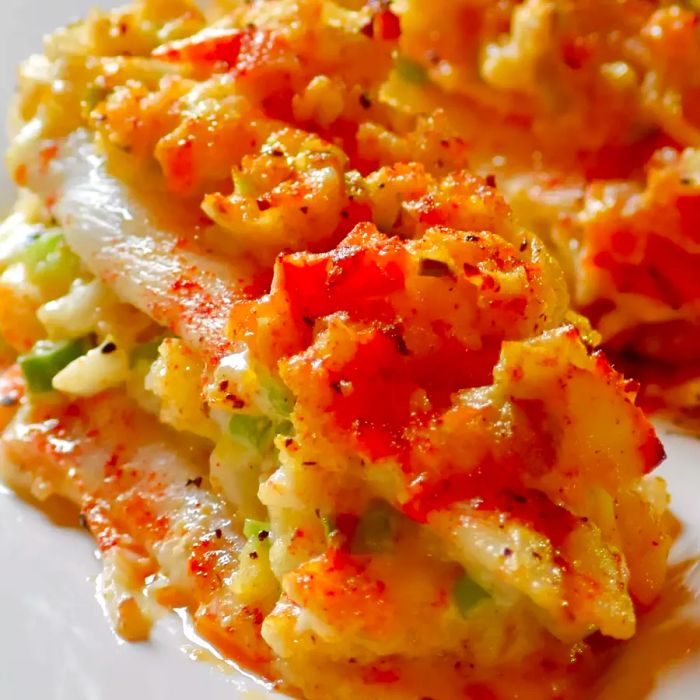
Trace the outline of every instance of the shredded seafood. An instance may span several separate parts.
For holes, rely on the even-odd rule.
[[[5,370],[0,379],[3,470],[8,481],[42,499],[58,496],[72,500],[103,555],[104,593],[115,629],[126,639],[145,639],[161,608],[188,608],[198,633],[226,655],[290,692],[312,700],[370,697],[391,700],[531,697],[588,698],[600,639],[626,640],[634,636],[639,612],[660,595],[674,529],[664,482],[651,473],[666,456],[652,426],[636,403],[638,385],[615,370],[598,344],[672,362],[700,359],[700,294],[696,277],[698,131],[692,70],[699,47],[694,10],[633,0],[616,3],[309,0],[223,1],[204,11],[190,0],[138,0],[57,31],[21,68],[8,165],[21,191],[14,211],[0,228],[0,333]]]

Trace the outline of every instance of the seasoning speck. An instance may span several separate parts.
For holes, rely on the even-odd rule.
[[[443,261],[425,258],[420,261],[419,268],[419,276],[438,277],[448,277],[452,275],[449,265]]]

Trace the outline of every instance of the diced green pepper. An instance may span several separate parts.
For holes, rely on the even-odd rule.
[[[55,342],[44,340],[37,342],[29,353],[19,357],[18,361],[27,383],[29,390],[34,393],[44,393],[52,390],[52,381],[55,375],[76,359],[84,354],[89,348],[89,344],[83,339]]]
[[[72,282],[79,273],[80,269],[80,260],[66,245],[62,232],[56,228],[44,233],[30,243],[21,253],[20,259],[24,264],[30,281],[43,289],[51,296],[59,296],[67,292]]]
[[[269,540],[270,527],[270,523],[251,519],[245,519],[243,531],[246,538],[250,540],[255,540],[261,542]]]
[[[376,501],[371,503],[360,519],[354,536],[351,548],[353,553],[364,554],[384,553],[390,550],[398,523],[396,511],[383,501]]]
[[[270,441],[273,437],[272,422],[267,418],[263,416],[257,416],[245,414],[236,414],[230,418],[228,429],[231,436],[235,439],[258,448],[263,447],[265,443]]]
[[[429,79],[426,69],[420,64],[403,56],[399,56],[396,60],[396,70],[399,76],[404,80],[411,83],[419,85],[427,83]]]
[[[458,579],[453,590],[453,599],[460,613],[463,617],[467,617],[474,607],[482,600],[489,597],[489,594],[470,577],[466,574]]]

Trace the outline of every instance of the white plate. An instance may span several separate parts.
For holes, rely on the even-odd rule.
[[[56,527],[45,515],[24,504],[0,486],[0,697],[4,700],[153,700],[204,697],[210,700],[263,700],[272,696],[238,673],[226,672],[212,664],[190,661],[184,652],[193,648],[176,617],[159,622],[152,642],[132,645],[122,643],[111,633],[95,595],[95,577],[100,569],[90,539],[77,529]],[[25,55],[40,48],[42,34],[86,11],[94,3],[89,0],[0,0],[0,64],[5,68],[0,77],[0,109],[4,111],[14,87],[14,68]],[[663,431],[669,458],[661,471],[669,483],[675,511],[686,527],[675,551],[676,559],[700,553],[700,441]],[[700,663],[689,655],[665,673],[650,700],[695,700],[700,697]],[[11,198],[11,189],[4,174],[0,178],[0,205],[5,207]],[[4,133],[0,145],[5,146]]]

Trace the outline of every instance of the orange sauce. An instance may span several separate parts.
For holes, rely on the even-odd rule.
[[[654,605],[640,613],[638,630],[633,640],[621,642],[594,635],[586,644],[570,649],[556,643],[539,655],[530,657],[519,667],[495,670],[491,677],[478,673],[472,664],[456,662],[454,658],[417,660],[396,666],[389,659],[370,666],[328,664],[336,674],[344,669],[355,684],[360,675],[367,691],[362,697],[375,699],[382,697],[384,688],[394,694],[399,688],[395,681],[401,676],[400,690],[406,693],[390,696],[438,700],[643,700],[650,697],[665,675],[683,663],[687,663],[700,656],[700,576],[695,559],[672,566],[663,593]],[[211,663],[224,671],[239,670],[236,660],[228,657],[232,650],[230,646],[221,646],[207,635],[208,642],[194,632],[185,613],[182,620],[190,643],[183,649],[191,659]],[[302,697],[294,689],[284,688],[292,697]]]
[[[600,654],[600,661],[605,671],[596,685],[592,696],[597,700],[641,700],[650,696],[664,675],[682,663],[692,660],[696,663],[700,650],[700,606],[698,602],[698,591],[700,584],[698,577],[697,561],[692,560],[672,567],[662,595],[652,608],[640,616],[638,631],[633,639],[623,644],[619,643]]]

